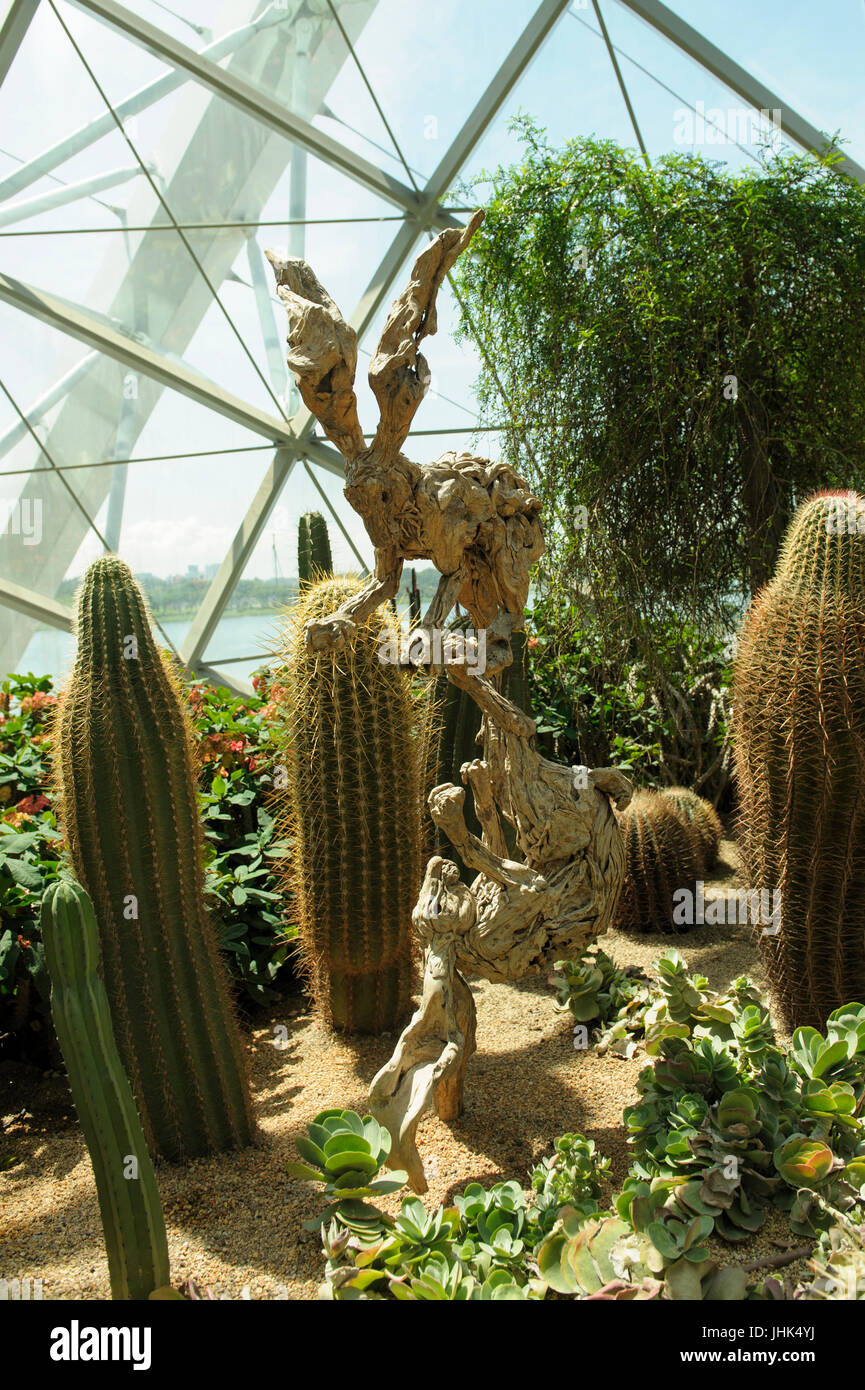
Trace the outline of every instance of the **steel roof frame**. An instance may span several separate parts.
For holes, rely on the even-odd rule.
[[[117,30],[170,65],[402,211],[406,216],[350,318],[360,338],[367,330],[419,237],[458,222],[439,206],[442,199],[561,15],[569,8],[570,0],[542,0],[425,186],[418,191],[396,179],[301,118],[276,106],[262,90],[151,24],[113,0],[71,0],[76,7]],[[304,407],[285,422],[231,395],[193,371],[82,308],[0,274],[1,299],[223,415],[273,443],[276,449],[264,478],[199,609],[180,654],[192,670],[211,672],[203,656],[234,588],[298,459],[321,492],[308,461],[343,477],[343,461],[336,451],[315,435],[315,422]],[[778,96],[658,0],[618,0],[756,109],[780,111],[780,129],[797,144],[818,151],[828,138],[782,101]],[[1,581],[0,603],[64,628],[72,617],[64,606],[18,585]],[[38,5],[38,0],[14,0],[0,32],[0,83],[6,74]],[[845,155],[839,166],[859,183],[865,183],[865,169]]]

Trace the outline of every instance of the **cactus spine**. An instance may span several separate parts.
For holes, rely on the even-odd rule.
[[[311,583],[318,579],[331,574],[333,570],[331,550],[326,522],[319,512],[309,512],[300,517],[298,532],[298,576],[300,586]]]
[[[152,638],[145,602],[127,566],[111,555],[93,563],[83,579],[78,608],[78,656],[61,708],[56,766],[62,821],[78,879],[91,895],[99,931],[103,974],[120,1055],[134,1091],[148,1144],[155,1155],[175,1160],[246,1145],[254,1136],[250,1096],[239,1034],[232,1009],[227,976],[203,898],[203,850],[190,727],[180,692]]]
[[[670,801],[659,793],[644,790],[636,792],[630,804],[618,818],[625,841],[626,855],[626,872],[613,924],[621,931],[674,933],[687,930],[687,926],[674,921],[674,893],[681,889],[695,890],[702,848],[694,830],[680,819]]]
[[[166,1232],[154,1171],[133,1097],[114,1039],[107,995],[98,971],[99,943],[93,908],[87,893],[77,884],[60,879],[48,888],[42,902],[41,929],[51,986],[52,1018],[68,1073],[70,1087],[93,1167],[107,1252],[112,1298],[120,1300],[147,1299],[152,1292],[168,1284],[170,1275]]]
[[[713,869],[717,863],[719,849],[724,827],[713,804],[685,787],[675,786],[663,789],[661,794],[671,803],[680,819],[695,832],[700,848],[698,867],[700,873]]]
[[[777,1010],[785,1027],[808,1025],[823,1029],[828,1013],[850,999],[865,999],[865,499],[852,492],[816,494],[800,506],[785,537],[774,577],[754,599],[741,629],[735,666],[733,731],[739,810],[739,838],[750,890],[780,890],[779,931],[759,936]]]
[[[286,666],[280,680],[285,690],[284,721],[277,733],[289,784],[277,804],[281,835],[293,836],[294,852],[287,880],[295,894],[301,953],[316,1004],[331,1027],[371,1032],[392,1029],[409,1004],[412,969],[411,915],[422,877],[422,845],[424,741],[420,725],[425,715],[413,700],[410,676],[395,663],[379,660],[379,647],[392,622],[387,609],[376,610],[337,657],[310,655],[303,636],[306,622],[324,617],[361,586],[355,578],[326,579],[305,589],[288,616],[279,645]]]

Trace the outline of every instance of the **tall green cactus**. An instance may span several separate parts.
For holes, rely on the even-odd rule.
[[[333,573],[333,565],[327,525],[323,516],[318,512],[310,512],[301,516],[298,529],[298,577],[301,587]]]
[[[482,756],[482,749],[478,740],[482,719],[478,705],[467,692],[443,676],[435,682],[435,698],[438,703],[438,735],[433,750],[435,757],[435,781],[461,784],[461,765]],[[527,714],[531,715],[526,638],[525,631],[519,630],[511,635],[513,662],[501,672],[501,689],[503,694]],[[476,871],[465,867],[452,844],[442,832],[436,829],[433,835],[434,852],[457,862],[463,882],[470,883],[476,876]],[[474,811],[470,789],[466,796],[465,817],[468,828],[480,837],[481,828]],[[505,833],[509,850],[515,851],[512,827],[505,821]]]
[[[754,599],[741,629],[735,666],[733,727],[739,812],[739,838],[749,888],[781,893],[778,931],[760,930],[759,940],[779,1017],[788,1029],[801,1024],[823,1029],[828,1013],[850,999],[865,999],[865,498],[851,492],[817,494],[800,506],[785,536],[775,576]]]
[[[694,892],[701,865],[702,847],[694,828],[681,820],[672,803],[660,793],[642,790],[635,793],[631,802],[618,818],[625,842],[626,854],[626,871],[613,923],[618,930],[638,933],[647,932],[674,933],[686,931],[688,926],[676,924],[674,893],[683,889]]]
[[[108,1000],[99,971],[99,939],[90,897],[79,885],[61,878],[47,889],[42,902],[41,931],[51,985],[52,1018],[67,1069],[70,1088],[93,1167],[108,1259],[112,1298],[120,1300],[147,1299],[152,1292],[169,1284],[169,1259],[164,1221],[153,1167],[131,1091],[114,1039]]]
[[[379,646],[393,621],[386,608],[377,609],[337,657],[310,655],[304,640],[305,623],[325,617],[362,586],[357,579],[326,579],[305,589],[290,613],[278,644],[285,666],[279,681],[285,689],[284,722],[274,730],[285,766],[287,787],[276,804],[281,836],[292,836],[295,851],[286,874],[295,897],[301,951],[314,998],[326,1021],[335,1028],[372,1032],[391,1030],[408,1007],[412,970],[411,916],[422,878],[423,771],[425,702],[413,699],[410,675],[391,662],[379,660]]]
[[[227,975],[203,897],[203,849],[189,719],[179,688],[153,640],[144,599],[127,566],[114,556],[103,556],[86,571],[79,596],[77,658],[61,707],[56,763],[63,823],[76,875],[93,900],[100,938],[103,972],[119,1052],[133,1088],[148,1144],[155,1155],[177,1160],[244,1145],[255,1136],[241,1041],[232,1008]]]

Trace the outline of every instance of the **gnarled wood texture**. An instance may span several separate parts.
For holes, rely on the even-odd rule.
[[[400,452],[431,376],[418,345],[436,330],[436,297],[440,284],[483,220],[477,211],[465,229],[444,231],[416,259],[409,285],[391,309],[368,375],[381,414],[376,436],[366,448],[357,415],[354,380],[357,338],[305,261],[268,252],[288,315],[289,362],[305,402],[347,461],[345,495],[362,519],[375,548],[374,578],[336,611],[306,628],[307,644],[315,653],[337,652],[374,608],[397,593],[404,561],[431,560],[442,576],[425,618],[424,670],[445,670],[452,681],[469,692],[483,712],[483,757],[463,765],[462,780],[471,789],[483,836],[472,835],[464,820],[465,786],[441,785],[429,797],[430,814],[477,877],[465,886],[452,862],[435,855],[429,862],[412,919],[426,949],[423,992],[419,1007],[370,1089],[370,1107],[392,1134],[391,1166],[405,1168],[416,1192],[427,1188],[414,1134],[424,1113],[434,1107],[445,1120],[460,1114],[466,1065],[475,1047],[475,1007],[460,970],[496,981],[514,981],[582,951],[610,926],[624,871],[624,847],[612,806],[622,809],[631,799],[631,784],[615,769],[566,768],[542,757],[533,746],[534,722],[501,694],[495,674],[512,661],[510,636],[522,626],[532,566],[544,551],[539,502],[524,479],[507,465],[451,452],[424,466],[410,461]],[[472,638],[436,644],[457,602],[466,610],[475,629]],[[512,825],[522,863],[507,857],[503,818]],[[479,636],[485,639],[485,668]]]

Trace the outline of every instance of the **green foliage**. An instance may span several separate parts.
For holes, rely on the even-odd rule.
[[[595,1023],[595,1033],[634,1000],[645,996],[644,977],[635,965],[621,971],[611,956],[598,947],[591,951],[586,951],[576,960],[556,960],[555,967],[556,973],[549,976],[549,981],[558,993],[558,1009],[571,1011],[578,1023]]]
[[[61,838],[49,785],[53,722],[57,704],[50,678],[10,674],[0,686],[0,1035],[5,1035],[4,1051],[13,1045],[40,1056],[51,1034],[45,1027],[49,990],[40,930],[40,903],[43,892],[58,876]]]
[[[197,747],[198,775],[205,840],[205,889],[223,950],[227,952],[232,975],[253,1003],[264,1004],[277,997],[278,987],[286,980],[296,926],[292,920],[293,898],[284,892],[278,875],[290,853],[289,841],[277,837],[275,821],[269,806],[274,784],[276,751],[270,732],[279,689],[271,689],[266,673],[253,677],[254,697],[237,697],[227,690],[196,682],[186,690]]]
[[[114,1299],[145,1299],[169,1283],[169,1259],[165,1227],[154,1171],[132,1094],[114,1039],[109,1003],[99,971],[100,948],[96,922],[89,896],[79,885],[62,878],[47,889],[42,902],[42,930],[51,983],[52,1013],[81,1127],[93,1166]]]
[[[289,844],[276,838],[272,815],[266,806],[273,784],[275,752],[270,736],[275,693],[264,674],[253,677],[255,695],[242,699],[197,680],[184,690],[192,721],[205,842],[205,887],[217,932],[234,980],[252,1003],[265,1003],[291,980],[292,901],[278,883],[277,864],[289,854]],[[50,677],[10,675],[0,689],[0,1034],[6,1035],[4,1049],[26,1049],[28,1055],[42,1056],[50,1041],[48,985],[41,942],[40,909],[42,893],[57,877],[62,836],[58,825],[50,767],[53,721],[58,702]]]
[[[729,705],[729,650],[722,637],[673,619],[653,626],[651,653],[644,651],[641,638],[619,622],[605,626],[596,613],[584,613],[579,603],[564,593],[541,590],[528,613],[528,650],[533,716],[537,720],[539,741],[557,760],[594,766],[614,764],[643,784],[672,785],[686,779],[717,802],[727,784]]]
[[[609,1160],[596,1154],[595,1143],[581,1135],[568,1133],[555,1140],[553,1155],[542,1159],[529,1173],[530,1184],[535,1194],[534,1220],[541,1230],[548,1230],[562,1208],[568,1206],[586,1217],[598,1211],[598,1200],[610,1168]]]
[[[859,348],[865,333],[865,191],[832,168],[837,155],[767,155],[758,166],[738,170],[691,153],[665,154],[650,164],[612,141],[578,137],[555,150],[529,117],[513,122],[525,145],[522,162],[478,175],[485,192],[485,221],[453,274],[462,309],[461,331],[480,342],[483,366],[478,387],[484,422],[501,428],[506,460],[528,476],[550,519],[545,581],[557,573],[562,591],[639,624],[671,607],[707,621],[728,610],[732,599],[765,582],[796,496],[820,484],[858,484],[865,475],[865,361]],[[584,506],[586,527],[573,520]]]
[[[865,1007],[854,1003],[835,1011],[823,1036],[800,1029],[786,1052],[776,1044],[767,1012],[749,979],[740,976],[719,994],[673,950],[654,963],[659,985],[637,1001],[626,988],[621,1008],[653,1059],[639,1077],[640,1102],[623,1113],[635,1157],[623,1188],[607,1212],[599,1206],[610,1165],[582,1134],[565,1134],[529,1173],[527,1192],[517,1183],[469,1184],[450,1207],[429,1212],[420,1198],[408,1197],[394,1217],[371,1205],[389,1149],[388,1135],[352,1112],[326,1111],[308,1128],[311,1141],[296,1140],[304,1163],[289,1167],[297,1176],[322,1182],[330,1206],[309,1228],[320,1226],[327,1260],[326,1296],[339,1299],[466,1300],[543,1298],[730,1301],[784,1296],[776,1279],[761,1280],[739,1265],[724,1265],[718,1257],[719,1242],[741,1245],[761,1229],[772,1206],[787,1212],[792,1232],[815,1241],[814,1278],[799,1294],[807,1298],[860,1296],[865,1269],[865,1130],[859,1116],[865,1097]],[[353,1148],[327,1170],[325,1131],[337,1156],[351,1135]],[[387,1191],[403,1185],[404,1173],[391,1174]],[[359,1175],[357,1153],[367,1156]],[[558,986],[566,997],[567,974]]]

